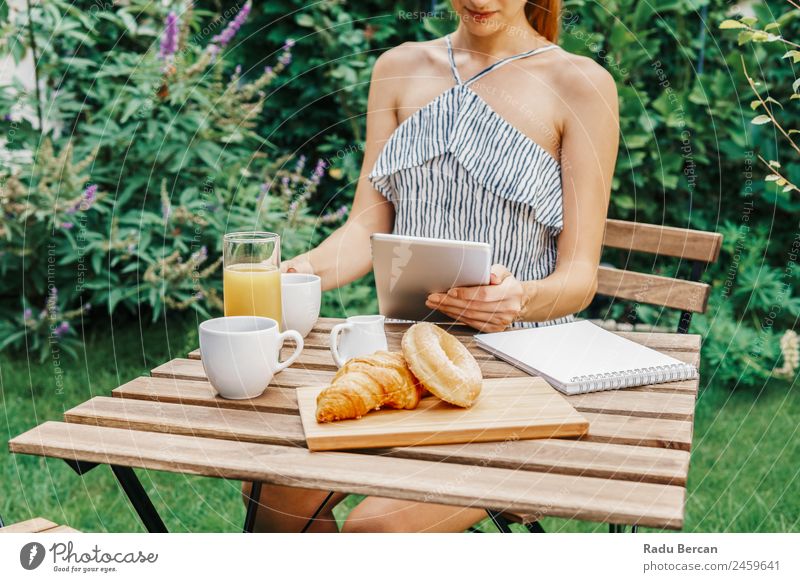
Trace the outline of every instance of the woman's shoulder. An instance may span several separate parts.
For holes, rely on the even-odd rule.
[[[566,51],[565,49],[553,51],[554,61],[550,71],[554,85],[564,97],[571,100],[591,98],[616,96],[616,84],[612,75],[601,65],[591,58]]]
[[[438,38],[433,40],[415,42],[411,41],[405,42],[386,51],[377,58],[373,68],[373,77],[380,78],[420,76],[425,76],[434,71],[440,71],[442,66],[447,60],[446,51],[441,50],[446,47],[444,38]]]

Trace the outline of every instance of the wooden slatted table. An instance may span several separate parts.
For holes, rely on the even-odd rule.
[[[111,397],[96,397],[64,413],[64,422],[46,422],[8,442],[11,452],[63,458],[81,473],[98,464],[110,464],[149,531],[166,530],[131,469],[135,467],[217,477],[491,509],[499,511],[670,529],[682,528],[698,381],[684,381],[567,397],[570,403],[590,421],[589,434],[579,439],[516,440],[503,442],[409,447],[342,452],[308,452],[298,414],[295,387],[327,383],[336,371],[328,347],[328,333],[339,320],[323,318],[306,338],[304,352],[292,367],[280,373],[262,396],[248,401],[221,400],[207,381],[197,351],[154,368],[150,377],[139,377],[113,390]],[[700,337],[696,335],[629,332],[620,335],[699,366]],[[470,328],[450,327],[476,357],[486,378],[516,377],[524,374],[474,345]],[[405,324],[386,324],[390,349],[398,349]]]

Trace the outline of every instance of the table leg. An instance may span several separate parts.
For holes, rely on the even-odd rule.
[[[168,531],[132,468],[114,465],[110,465],[111,469],[148,532],[153,533],[167,533]],[[78,475],[83,475],[98,466],[98,463],[89,462],[71,459],[63,459]]]
[[[252,533],[255,523],[256,516],[259,504],[262,485],[261,481],[254,481],[252,484],[249,495],[244,526],[243,529],[243,533]]]
[[[334,495],[335,491],[331,491],[324,500],[315,511],[305,525],[301,531],[301,533],[306,533],[310,527],[311,527],[315,520],[325,507]]]
[[[492,510],[487,509],[486,511],[492,521],[501,533],[512,533],[509,520],[502,516],[500,512],[496,512]]]
[[[68,459],[63,460],[79,475],[83,475],[97,466],[99,464],[90,462]]]
[[[113,472],[129,499],[131,503],[148,532],[153,533],[168,533],[167,529],[151,501],[144,488],[141,484],[132,468],[123,466],[110,465]]]
[[[541,525],[538,521],[528,523],[524,524],[527,530],[531,533],[545,533],[545,531]]]

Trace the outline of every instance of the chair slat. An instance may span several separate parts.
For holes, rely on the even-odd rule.
[[[639,302],[683,310],[702,314],[706,309],[710,288],[707,284],[647,274],[639,273],[601,266],[598,270],[598,294]]]
[[[721,234],[696,230],[649,224],[611,219],[607,219],[603,246],[608,247],[674,257],[711,263],[717,262],[723,238]]]
[[[610,523],[619,523],[676,529],[683,527],[684,487],[488,467],[475,471],[475,466],[349,453],[315,453],[296,447],[260,444],[64,423],[47,422],[9,441],[9,447],[12,452],[226,478],[306,487],[460,506],[475,506]]]

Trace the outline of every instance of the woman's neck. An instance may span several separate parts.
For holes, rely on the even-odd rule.
[[[473,35],[465,26],[460,25],[453,35],[453,42],[454,48],[464,50],[470,53],[473,59],[490,62],[543,46],[550,44],[548,40],[535,31],[525,19],[521,24],[506,24],[490,35]]]

